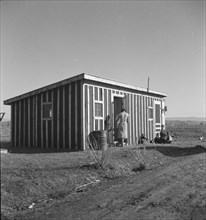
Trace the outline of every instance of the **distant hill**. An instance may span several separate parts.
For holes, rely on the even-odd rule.
[[[166,117],[166,121],[200,121],[198,122],[206,121],[206,118],[202,117]]]

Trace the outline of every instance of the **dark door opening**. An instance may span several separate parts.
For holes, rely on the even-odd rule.
[[[121,111],[121,110],[123,107],[123,98],[119,97],[114,97],[114,120],[113,118],[114,122],[114,141],[118,141],[118,134],[117,123],[116,119],[118,115]]]

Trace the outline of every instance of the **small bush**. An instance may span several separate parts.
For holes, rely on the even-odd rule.
[[[137,166],[132,168],[132,171],[135,172],[143,172],[141,171],[145,170],[146,166],[145,168],[145,164],[141,163]]]

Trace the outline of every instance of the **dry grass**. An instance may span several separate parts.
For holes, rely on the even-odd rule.
[[[1,208],[2,218],[6,216],[11,218],[15,216],[23,216],[33,210],[36,212],[42,212],[45,208],[54,204],[60,201],[69,200],[79,194],[74,190],[78,187],[96,180],[100,180],[99,186],[105,181],[136,174],[135,173],[161,166],[172,160],[176,157],[206,152],[201,146],[205,146],[205,139],[201,141],[197,138],[205,135],[205,130],[199,130],[194,127],[193,135],[188,136],[188,129],[177,129],[173,126],[167,128],[171,131],[178,131],[177,135],[172,145],[164,145],[156,146],[153,144],[148,145],[147,150],[137,148],[137,146],[133,146],[121,148],[109,148],[106,152],[92,150],[93,157],[90,151],[81,152],[61,153],[21,154],[1,154]],[[9,142],[0,143],[3,147],[8,148]],[[28,207],[34,203],[32,210]],[[5,128],[2,132],[6,134]],[[198,144],[200,147],[194,148]],[[100,165],[96,166],[97,161]]]
[[[2,201],[1,206],[3,215],[10,217],[25,213],[30,211],[29,207],[33,202],[35,210],[41,210],[46,207],[51,205],[60,200],[68,198],[70,196],[74,195],[76,188],[93,180],[99,180],[102,182],[107,179],[113,179],[134,174],[136,172],[135,168],[139,166],[140,162],[133,156],[142,154],[145,159],[149,163],[145,163],[147,169],[161,165],[159,162],[163,163],[169,159],[155,150],[148,151],[145,155],[143,150],[139,151],[136,147],[126,148],[110,148],[109,150],[111,155],[104,167],[104,172],[98,167],[94,166],[93,162],[89,156],[87,151],[83,152],[59,153],[37,154],[1,154],[1,169],[2,173],[1,182]]]

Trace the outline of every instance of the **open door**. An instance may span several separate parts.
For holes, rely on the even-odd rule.
[[[114,97],[114,120],[113,118],[114,122],[114,141],[118,141],[118,132],[116,119],[118,115],[121,111],[121,110],[123,107],[123,98],[121,97]]]

